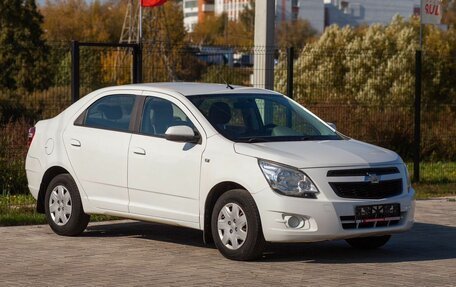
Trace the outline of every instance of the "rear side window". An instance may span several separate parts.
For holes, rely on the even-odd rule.
[[[86,111],[85,119],[83,125],[89,127],[99,128],[113,130],[124,131],[128,131],[135,99],[135,95],[112,95],[101,98],[91,105]]]

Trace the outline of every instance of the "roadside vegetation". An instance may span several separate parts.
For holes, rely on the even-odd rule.
[[[40,214],[36,212],[36,201],[29,193],[20,195],[0,196],[0,226],[32,225],[39,224],[46,224],[46,219],[44,214]],[[91,222],[105,221],[119,219],[112,216],[100,215],[91,215]]]

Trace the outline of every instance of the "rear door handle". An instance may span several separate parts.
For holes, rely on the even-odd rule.
[[[71,139],[70,141],[70,145],[74,146],[75,147],[81,147],[81,142],[79,140],[75,139]]]
[[[142,148],[138,147],[134,147],[136,148],[133,148],[133,153],[139,155],[146,155],[146,151]]]

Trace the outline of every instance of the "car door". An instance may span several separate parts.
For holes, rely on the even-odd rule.
[[[68,156],[77,178],[91,203],[98,208],[123,212],[128,212],[127,164],[128,148],[131,137],[130,128],[132,124],[132,114],[136,98],[135,94],[123,92],[120,94],[106,94],[88,106],[85,111],[81,113],[74,123],[67,127],[63,135],[63,139]]]
[[[205,140],[203,136],[201,142],[196,144],[171,141],[165,139],[164,134],[169,126],[186,125],[192,127],[197,132],[203,131],[193,116],[182,103],[170,97],[151,94],[144,97],[144,103],[142,107],[142,115],[137,128],[139,133],[132,135],[129,151],[128,168],[128,183],[130,199],[129,209],[131,213],[180,222],[181,224],[193,227],[199,227],[199,189],[201,160],[205,144]]]

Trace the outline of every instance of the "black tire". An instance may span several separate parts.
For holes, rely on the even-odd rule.
[[[75,236],[81,234],[87,226],[90,220],[90,216],[84,213],[79,192],[77,186],[72,177],[68,174],[61,174],[53,178],[47,188],[45,198],[45,212],[48,224],[56,234],[66,236]],[[64,223],[63,219],[59,219],[59,224],[56,223],[52,217],[57,218],[56,211],[51,212],[50,201],[55,202],[55,200],[50,198],[54,189],[58,189],[58,187],[63,187],[69,193],[71,206],[70,207],[66,206],[66,210],[71,209],[71,215],[68,216],[64,215],[67,221]]]
[[[229,259],[243,261],[254,260],[261,256],[265,246],[265,242],[262,230],[260,216],[254,200],[246,190],[234,189],[223,194],[217,201],[213,209],[211,219],[211,227],[213,239],[216,246],[223,256]],[[223,244],[222,239],[220,238],[217,224],[220,211],[226,204],[236,204],[243,210],[247,222],[246,235],[245,239],[240,247],[234,250],[229,248]]]
[[[351,246],[358,249],[375,249],[383,246],[388,242],[391,237],[391,235],[386,235],[382,236],[365,237],[346,239],[346,242]]]

